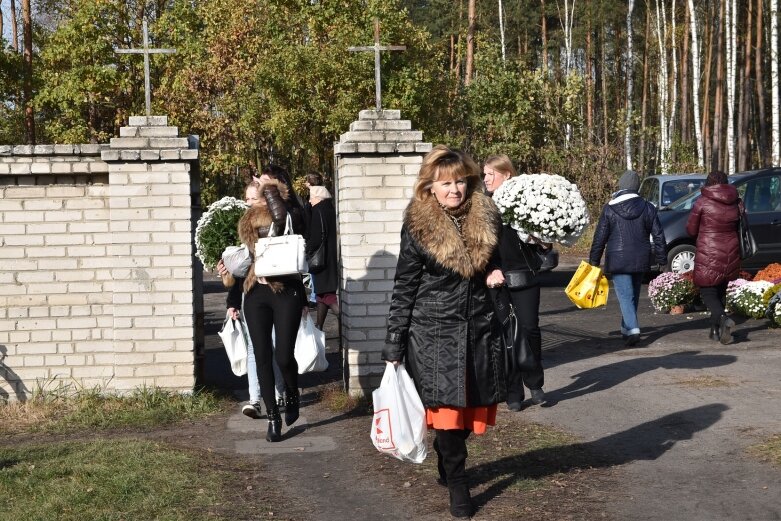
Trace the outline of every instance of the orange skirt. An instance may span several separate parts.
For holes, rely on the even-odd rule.
[[[428,428],[447,430],[452,429],[468,429],[478,435],[486,433],[487,426],[495,425],[497,410],[497,403],[490,406],[471,407],[461,408],[444,406],[432,408],[426,408],[426,420]]]

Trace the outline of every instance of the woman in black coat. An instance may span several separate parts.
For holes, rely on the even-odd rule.
[[[336,216],[332,196],[325,186],[309,185],[310,194],[309,206],[310,212],[308,234],[306,238],[306,253],[308,258],[322,246],[325,248],[325,265],[321,268],[316,270],[310,266],[310,270],[316,295],[317,309],[316,326],[322,331],[329,308],[338,318],[339,314],[339,308],[337,296],[338,280],[338,272],[336,234]]]
[[[439,145],[424,157],[412,200],[405,212],[383,359],[395,364],[404,361],[415,383],[426,411],[428,426],[436,430],[435,449],[437,453],[440,481],[449,487],[451,515],[469,518],[473,510],[465,471],[466,439],[472,431],[479,435],[495,422],[496,404],[505,398],[504,372],[500,325],[496,319],[486,285],[486,269],[498,242],[499,214],[491,199],[481,192],[478,166],[466,155]]]
[[[532,403],[539,405],[545,403],[544,384],[544,374],[541,361],[542,351],[541,332],[539,326],[540,287],[537,273],[542,265],[541,256],[553,246],[543,243],[530,236],[531,243],[521,241],[518,232],[505,223],[502,227],[498,253],[498,273],[490,272],[487,282],[491,286],[500,286],[506,283],[504,271],[520,271],[524,273],[529,282],[522,287],[508,287],[511,301],[520,327],[527,339],[536,363],[534,369],[525,371],[507,369],[507,402],[509,410],[520,411],[524,400],[524,384],[530,391]],[[487,191],[492,194],[507,180],[518,174],[507,155],[496,155],[487,158],[483,169],[484,181]]]

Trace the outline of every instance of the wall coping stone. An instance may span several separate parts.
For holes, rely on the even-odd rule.
[[[371,109],[360,111],[358,120],[351,123],[349,131],[340,135],[339,142],[334,145],[334,152],[339,155],[362,154],[378,154],[417,153],[424,154],[432,150],[432,143],[423,142],[423,131],[413,130],[410,120],[401,120],[400,110],[390,110],[386,109],[379,111]]]
[[[0,156],[6,157],[13,156],[18,156],[22,157],[33,156],[96,156],[100,155],[101,151],[109,148],[108,144],[50,144],[48,145],[0,145]]]

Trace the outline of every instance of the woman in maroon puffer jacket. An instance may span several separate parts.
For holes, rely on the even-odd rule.
[[[731,331],[735,324],[724,312],[727,283],[738,277],[741,261],[738,242],[739,198],[736,188],[728,183],[727,175],[719,170],[709,174],[702,190],[702,196],[695,202],[687,223],[687,233],[696,238],[696,260],[694,270],[694,282],[700,289],[700,293],[703,301],[711,312],[711,326],[709,335],[712,340],[718,340],[723,344],[729,344],[732,338]]]

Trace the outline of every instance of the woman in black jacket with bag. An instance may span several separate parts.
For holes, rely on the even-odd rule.
[[[331,194],[325,186],[308,183],[310,193],[309,202],[309,220],[308,235],[306,239],[306,252],[313,284],[316,295],[317,310],[316,327],[322,331],[329,308],[338,318],[339,314],[339,307],[337,298],[338,280],[337,246],[336,241],[336,214]],[[307,178],[313,177],[311,173]]]
[[[412,199],[405,212],[383,359],[394,364],[404,361],[425,406],[428,426],[436,431],[434,446],[437,453],[440,482],[448,486],[450,497],[450,511],[453,516],[463,518],[471,516],[473,509],[465,467],[467,454],[466,439],[472,433],[483,434],[488,425],[495,425],[496,404],[505,398],[504,372],[500,325],[496,319],[485,282],[485,271],[498,241],[499,215],[494,203],[481,192],[478,166],[466,154],[438,145],[424,157]]]
[[[270,442],[281,442],[281,416],[278,405],[274,399],[274,372],[272,366],[272,356],[276,361],[285,383],[285,423],[291,426],[299,417],[298,367],[294,355],[295,344],[302,313],[308,310],[304,286],[300,274],[269,277],[256,277],[251,266],[246,279],[236,278],[236,283],[231,286],[228,297],[229,310],[236,319],[242,303],[241,295],[244,291],[244,313],[254,349],[261,388],[261,395],[268,412],[268,427],[266,440]],[[248,209],[239,221],[238,232],[241,242],[246,245],[254,259],[256,241],[271,234],[278,236],[284,233],[288,219],[292,222],[293,233],[303,229],[303,215],[288,203],[289,193],[287,184],[277,180],[263,179],[259,185],[260,200]],[[275,335],[275,347],[272,343],[272,327]]]
[[[545,403],[544,384],[544,375],[541,359],[541,332],[539,326],[540,287],[537,275],[542,265],[542,257],[552,246],[530,236],[530,242],[521,241],[517,231],[505,224],[502,228],[498,251],[497,269],[489,273],[487,282],[489,287],[501,287],[493,293],[496,298],[501,298],[497,291],[505,291],[501,286],[507,286],[519,327],[531,350],[533,368],[524,370],[507,367],[507,402],[509,410],[520,411],[524,400],[524,384],[530,391],[532,403],[539,405]],[[484,182],[487,190],[491,195],[507,180],[518,174],[507,155],[495,155],[487,158],[483,167]]]

